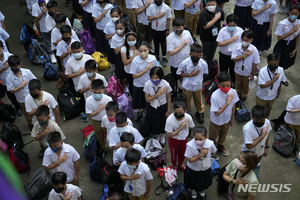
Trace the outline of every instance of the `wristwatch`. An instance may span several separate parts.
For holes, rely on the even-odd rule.
[[[265,146],[265,148],[270,148],[270,146]]]
[[[232,185],[234,185],[234,181],[233,183],[234,179],[232,179],[231,182]]]

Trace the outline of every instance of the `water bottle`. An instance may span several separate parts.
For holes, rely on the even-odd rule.
[[[157,63],[158,61],[158,66],[162,68],[162,66],[158,60]]]
[[[40,57],[41,63],[43,66],[44,60],[44,56],[42,55]],[[41,74],[42,78],[44,74],[44,69],[42,69]]]
[[[300,167],[300,151],[296,161],[297,165],[299,165]]]

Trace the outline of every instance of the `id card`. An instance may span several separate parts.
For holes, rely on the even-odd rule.
[[[153,108],[157,109],[158,106],[159,108],[159,104],[158,99],[154,99],[154,100],[150,102],[150,104]]]
[[[228,51],[233,51],[233,50],[235,46],[235,42],[233,42],[229,44],[228,47]]]
[[[157,20],[156,22],[156,27],[157,29],[159,24]]]
[[[276,93],[274,87],[271,91],[271,89],[268,89],[268,96],[274,96]]]
[[[216,27],[212,29],[212,36],[217,36],[218,34],[218,27]]]

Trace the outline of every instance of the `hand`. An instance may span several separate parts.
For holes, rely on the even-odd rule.
[[[183,40],[183,41],[182,43],[185,47],[189,42],[188,38],[187,38]]]
[[[159,12],[158,16],[157,14],[157,19],[164,17],[166,13],[164,11],[163,13]]]
[[[4,68],[7,69],[9,66],[8,62],[5,62],[4,64]]]
[[[250,74],[249,78],[250,80],[254,80],[254,75]]]
[[[43,133],[44,131],[44,135],[48,135],[49,133],[53,131],[52,127],[46,127],[48,128],[44,129]]]
[[[41,102],[40,105],[44,105],[48,106],[49,103],[47,99],[46,100]]]
[[[72,51],[71,46],[68,48],[68,52],[69,54],[73,52]]]
[[[158,96],[159,96],[167,92],[167,87],[162,87],[164,88],[159,88],[158,93],[157,91]]]
[[[250,56],[253,52],[253,50],[249,51],[246,51],[244,55],[246,56],[244,57],[246,57]]]
[[[152,68],[153,64],[152,62],[148,64],[147,65],[145,69],[148,71]]]
[[[234,184],[237,185],[243,184],[244,185],[248,184],[248,181],[244,179],[242,178],[244,177],[240,177],[234,181]]]
[[[150,192],[147,191],[144,196],[146,197],[144,198],[148,198],[150,196]]]
[[[141,174],[134,174],[134,173],[130,176],[130,180],[135,180],[141,178]]]
[[[268,149],[270,148],[265,148],[263,156],[266,157],[268,156]]]
[[[89,91],[91,88],[91,82],[88,87]]]
[[[71,200],[73,195],[72,193],[67,193],[66,197],[65,195],[64,198],[63,200]]]
[[[232,42],[234,42],[238,40],[239,38],[239,36],[232,36],[231,39]]]
[[[135,57],[139,55],[139,53],[136,49],[136,51],[134,51],[134,53],[133,57]]]
[[[84,73],[85,73],[85,68],[83,67],[79,69],[78,72],[80,75]]]
[[[291,30],[292,34],[293,33],[297,32],[299,28],[299,24],[296,25],[295,24]]]
[[[107,103],[105,102],[103,102],[99,107],[99,111],[101,111],[105,109]]]
[[[217,12],[219,13],[215,13],[215,17],[216,19],[220,19],[221,15],[221,12]]]
[[[146,8],[147,7],[152,3],[152,0],[147,0],[145,4]]]
[[[41,12],[46,13],[47,11],[47,7],[45,6],[43,6],[43,11]]]
[[[109,9],[103,11],[103,15],[107,15],[105,14],[108,13]]]
[[[272,30],[268,30],[267,34],[266,35],[267,37],[271,36],[272,32]]]
[[[59,156],[58,161],[61,163],[65,162],[68,158],[68,154],[66,152],[63,156]]]
[[[22,79],[21,87],[24,88],[28,83],[28,79],[24,79],[23,81]]]
[[[297,51],[297,49],[296,49],[289,54],[291,58],[295,56]]]
[[[190,77],[192,77],[197,76],[200,72],[200,70],[195,71],[195,69],[190,73]]]
[[[265,5],[264,5],[262,9],[264,10],[262,11],[269,10],[267,9],[271,8],[272,4],[267,4]]]
[[[202,148],[199,155],[203,155],[201,157],[205,156],[208,152],[208,148]]]
[[[74,182],[78,182],[80,178],[80,176],[79,175],[75,175],[73,179]]]
[[[266,126],[261,132],[261,134],[263,138],[267,135],[268,131],[268,125],[266,125]]]
[[[169,34],[169,30],[166,30],[166,36],[170,35]]]
[[[229,104],[230,104],[234,97],[234,92],[232,92],[227,96],[226,103]]]
[[[165,115],[166,118],[170,116],[169,115],[172,113],[168,110]]]
[[[183,122],[182,122],[180,127],[181,129],[185,128],[188,124],[188,121],[186,120]]]
[[[234,119],[231,119],[229,122],[229,126],[233,126],[234,122]]]
[[[275,75],[274,76],[273,78],[274,82],[278,80],[280,76],[280,73],[278,73]]]

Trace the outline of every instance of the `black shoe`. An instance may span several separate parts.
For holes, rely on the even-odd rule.
[[[158,56],[156,56],[157,61],[160,62],[160,57]]]
[[[203,123],[204,121],[204,113],[200,113],[196,112],[196,114],[195,114],[197,119],[201,122],[199,123]]]
[[[20,115],[21,117],[23,113],[22,112],[21,108],[17,107],[19,108],[15,108],[17,115],[18,116],[20,117]]]
[[[231,84],[231,88],[234,89],[235,89],[235,82],[232,82]]]
[[[282,85],[289,86],[289,83],[286,81],[281,83],[284,84]]]
[[[165,57],[162,58],[162,63],[163,67],[167,67],[168,65],[168,59]]]
[[[29,126],[30,132],[33,128],[33,125],[31,124],[29,124]]]
[[[196,38],[193,38],[194,42],[194,44],[198,44],[198,42]]]
[[[44,154],[44,152],[45,151],[41,150],[38,155],[38,158],[43,158]]]

